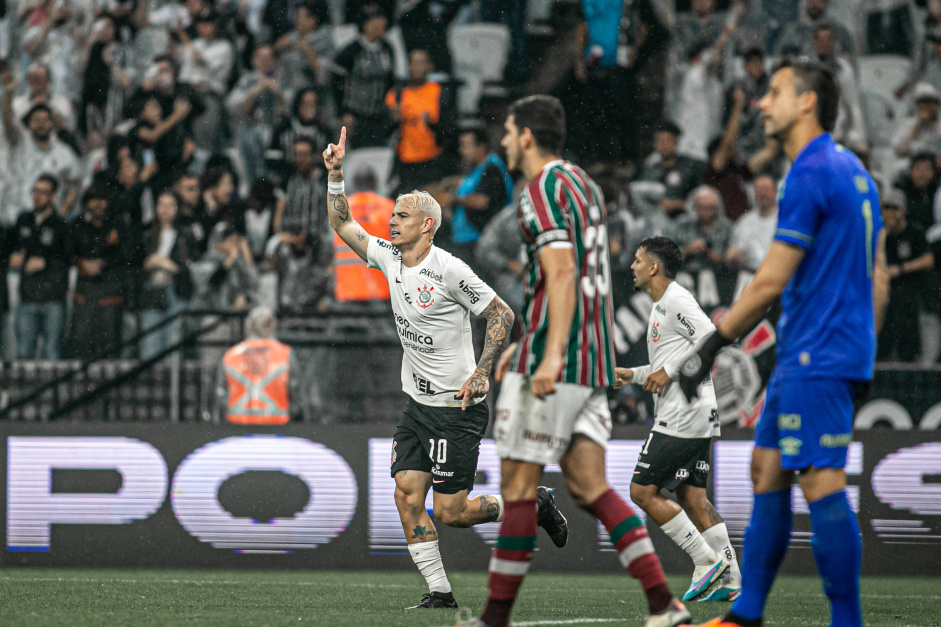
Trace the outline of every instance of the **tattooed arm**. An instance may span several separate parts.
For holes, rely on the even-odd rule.
[[[350,212],[350,206],[345,193],[335,194],[328,191],[328,215],[330,224],[344,242],[362,259],[366,262],[369,237],[365,231],[353,218]],[[330,144],[323,154],[324,162],[328,172],[328,181],[332,183],[338,183],[344,180],[342,165],[345,154],[346,128],[343,126],[338,144]]]
[[[476,370],[472,375],[463,385],[456,398],[463,399],[462,409],[466,409],[469,401],[473,398],[483,397],[489,391],[489,377],[495,361],[500,356],[509,337],[514,320],[514,313],[499,296],[494,296],[493,300],[480,314],[488,319],[485,342]]]

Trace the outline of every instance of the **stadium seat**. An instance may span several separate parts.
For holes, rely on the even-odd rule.
[[[458,109],[461,114],[476,113],[481,96],[484,94],[487,83],[501,83],[508,58],[510,43],[509,29],[504,25],[496,24],[467,24],[450,27],[448,34],[448,44],[452,54],[455,78],[464,82],[458,92]]]
[[[895,122],[895,114],[893,104],[882,95],[871,91],[862,91],[862,105],[866,123],[866,129],[870,144],[874,147],[889,146]]]
[[[858,58],[860,90],[874,93],[883,97],[887,102],[891,103],[897,119],[901,118],[908,103],[894,99],[894,90],[902,83],[909,74],[912,64],[910,59],[899,55],[868,55]]]
[[[347,153],[344,162],[344,171],[346,180],[354,181],[357,171],[365,167],[371,167],[376,174],[379,184],[378,189],[380,194],[388,191],[387,187],[390,179],[394,160],[394,153],[391,148],[379,147],[352,149]]]

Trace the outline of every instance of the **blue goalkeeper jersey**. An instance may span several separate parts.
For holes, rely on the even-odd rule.
[[[876,185],[857,157],[825,133],[811,141],[797,157],[778,194],[779,216],[775,239],[805,249],[805,255],[782,296],[782,312],[778,324],[777,367],[781,375],[835,377],[854,380],[867,380],[873,377],[876,344],[872,281],[879,232],[883,224]]]

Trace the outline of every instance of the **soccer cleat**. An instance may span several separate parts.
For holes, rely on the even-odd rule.
[[[554,501],[554,496],[552,490],[543,486],[539,486],[537,492],[538,514],[538,525],[545,530],[555,545],[560,548],[564,546],[567,542],[568,530],[566,519],[557,506]]]
[[[742,627],[736,623],[728,622],[721,618],[722,617],[718,617],[708,622],[694,627]]]
[[[688,601],[696,598],[708,590],[730,567],[730,563],[725,558],[720,558],[720,560],[714,564],[703,566],[697,566],[694,570],[693,578],[690,587],[683,597],[683,601]]]
[[[644,627],[678,627],[682,625],[688,625],[691,620],[691,615],[683,604],[674,598],[663,612],[653,615],[649,615],[646,620]]]
[[[741,587],[732,585],[729,570],[724,575],[717,580],[706,592],[703,596],[698,599],[698,602],[731,602],[736,600],[741,594]]]
[[[431,592],[425,594],[420,602],[413,606],[408,607],[407,609],[457,609],[458,605],[451,592],[444,593],[442,592]]]

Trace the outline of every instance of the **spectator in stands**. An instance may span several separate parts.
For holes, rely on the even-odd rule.
[[[861,103],[859,86],[853,68],[846,59],[835,54],[836,39],[833,24],[824,23],[816,26],[814,32],[814,46],[817,57],[824,65],[830,69],[839,86],[839,107],[834,129],[831,133],[834,139],[859,155],[868,154],[866,126]]]
[[[866,54],[892,54],[910,57],[914,48],[915,36],[912,9],[912,2],[908,0],[867,0],[862,3],[865,10],[866,32]]]
[[[125,117],[134,118],[141,109],[143,102],[152,96],[156,97],[162,109],[163,117],[167,119],[173,112],[179,99],[190,102],[190,110],[183,122],[184,132],[188,135],[192,135],[194,121],[204,114],[206,110],[203,100],[191,85],[181,82],[178,76],[178,68],[172,56],[166,55],[158,55],[146,73],[141,85],[128,100],[125,104]]]
[[[211,233],[220,222],[226,222],[240,234],[244,235],[245,229],[243,208],[238,197],[235,179],[233,173],[224,166],[220,165],[212,167],[206,171],[200,181],[200,203],[197,210],[197,215],[202,223],[204,233]]]
[[[60,213],[65,214],[71,209],[77,195],[81,176],[77,156],[71,148],[57,138],[54,132],[53,112],[48,105],[41,103],[33,105],[24,117],[23,123],[29,131],[23,133],[19,125],[13,118],[12,100],[15,84],[12,73],[8,70],[3,73],[2,119],[5,139],[9,144],[10,169],[7,173],[11,182],[8,186],[3,218],[5,223],[12,223],[20,213],[32,205],[32,185],[41,173],[49,173],[59,180],[59,192],[56,203]]]
[[[3,279],[0,283],[0,363],[16,357],[12,354],[12,348],[6,343],[8,318],[10,310],[10,301],[7,281]],[[13,229],[0,225],[0,269],[5,270],[9,267],[9,263],[13,250],[15,233]],[[0,18],[0,44],[4,43],[2,37],[3,22]]]
[[[694,273],[705,268],[720,266],[723,262],[731,238],[732,224],[725,216],[721,198],[716,189],[702,185],[691,193],[690,200],[695,214],[683,216],[677,224],[677,242],[684,253],[685,269]]]
[[[334,290],[334,299],[338,302],[358,302],[387,303],[390,298],[388,281],[380,271],[368,268],[366,263],[334,232],[333,246]],[[352,182],[355,192],[348,197],[351,217],[370,235],[387,240],[391,239],[389,220],[395,207],[395,201],[377,194],[378,178],[372,168],[363,168],[354,174]]]
[[[280,58],[279,63],[280,83],[286,98],[292,98],[310,85],[322,90],[328,86],[331,61],[334,55],[334,49],[329,6],[325,0],[306,0],[297,6],[295,11],[294,30],[276,39],[275,50]]]
[[[195,248],[193,252],[194,257],[201,256],[207,249],[209,232],[205,228],[199,212],[200,206],[200,190],[199,179],[195,174],[184,173],[177,181],[173,188],[178,200],[178,207],[177,226],[181,231],[185,231],[194,244]]]
[[[748,210],[749,202],[744,184],[762,171],[778,154],[779,144],[775,139],[768,139],[763,149],[754,153],[747,162],[741,162],[736,151],[736,142],[745,105],[745,94],[739,89],[734,89],[732,95],[733,99],[732,110],[726,129],[722,137],[714,139],[709,146],[709,160],[704,170],[703,183],[719,190],[725,209],[725,214],[728,219],[734,222]]]
[[[459,137],[459,149],[464,167],[469,171],[457,185],[452,199],[447,206],[452,210],[450,252],[470,265],[475,266],[474,251],[481,232],[486,225],[513,197],[513,184],[503,160],[489,148],[485,129],[476,128],[463,131]]]
[[[885,251],[890,281],[890,298],[884,326],[878,340],[878,360],[883,361],[896,357],[899,361],[910,362],[917,360],[921,345],[919,317],[920,309],[920,294],[924,282],[925,272],[933,267],[934,260],[926,241],[924,231],[907,222],[904,195],[897,190],[891,190],[883,195],[882,207],[886,231]]]
[[[45,65],[49,68],[54,92],[73,102],[77,100],[79,95],[78,75],[74,70],[76,59],[80,58],[81,49],[79,42],[82,36],[82,19],[73,14],[73,6],[66,4],[40,3],[32,10],[26,23],[27,27],[22,34],[22,50],[28,55],[30,62],[37,62]]]
[[[675,58],[685,60],[690,58],[694,48],[700,46],[704,43],[707,48],[714,46],[718,42],[728,23],[724,16],[715,12],[715,0],[691,0],[692,13],[681,13],[676,16],[676,22],[673,32],[673,44],[679,50]]]
[[[399,3],[398,23],[401,29],[404,45],[409,54],[418,48],[427,51],[431,62],[438,72],[452,74],[452,61],[447,39],[448,28],[462,7],[466,4],[466,0],[405,0]]]
[[[20,272],[19,294],[21,299],[16,312],[17,355],[19,359],[33,359],[40,358],[54,360],[60,358],[62,333],[65,323],[65,302],[69,281],[69,269],[71,265],[69,224],[55,212],[54,202],[58,185],[57,179],[49,174],[41,174],[33,185],[33,211],[20,214],[13,232],[12,254],[9,258],[9,267]],[[41,336],[43,349],[41,353],[36,349]]]
[[[130,241],[139,241],[143,233],[143,216],[144,196],[148,189],[148,184],[158,167],[155,163],[142,168],[139,162],[132,157],[128,152],[122,151],[116,158],[117,166],[112,177],[106,180],[104,186],[110,192],[109,205],[109,211],[122,225]]]
[[[74,131],[76,127],[76,114],[72,102],[65,96],[54,93],[51,87],[51,77],[48,67],[39,63],[35,63],[30,66],[26,76],[28,91],[13,99],[13,112],[15,120],[23,120],[29,110],[36,104],[46,104],[53,113],[53,121],[57,129],[64,129],[68,131]]]
[[[754,180],[755,208],[747,212],[734,223],[730,245],[725,256],[726,263],[733,267],[738,267],[753,272],[757,270],[771,246],[777,226],[778,215],[776,198],[777,187],[773,179],[767,175],[761,175]]]
[[[334,61],[334,96],[342,124],[347,127],[349,141],[357,148],[382,145],[387,142],[392,131],[391,120],[384,99],[394,81],[395,58],[393,49],[385,38],[388,23],[387,18],[376,3],[363,6],[359,21],[360,37],[338,53]]]
[[[637,180],[663,183],[666,192],[660,203],[664,210],[673,217],[685,210],[685,201],[688,194],[702,182],[704,164],[700,161],[677,153],[677,141],[681,133],[679,127],[671,122],[664,122],[656,129],[654,152],[646,158]]]
[[[744,53],[745,76],[733,84],[726,94],[726,114],[730,115],[734,110],[736,89],[741,92],[744,100],[739,123],[739,131],[736,141],[737,154],[746,161],[755,153],[766,147],[763,115],[758,103],[768,90],[770,78],[764,67],[764,53],[761,48],[751,48]]]
[[[723,96],[722,85],[718,77],[719,65],[725,47],[731,35],[733,26],[729,25],[714,45],[703,40],[689,49],[688,65],[683,73],[680,87],[679,110],[676,120],[681,130],[678,148],[679,152],[701,160],[708,159],[707,146],[712,138],[719,134],[721,127]]]
[[[189,101],[181,98],[176,101],[169,116],[164,117],[163,110],[157,97],[154,96],[141,100],[141,108],[137,115],[137,123],[128,133],[129,146],[132,157],[145,167],[156,166],[157,174],[152,184],[157,193],[167,188],[178,178],[184,167],[184,145],[185,133],[183,124],[192,109]]]
[[[941,96],[933,86],[927,83],[920,83],[915,86],[914,97],[917,112],[915,117],[906,118],[899,123],[892,144],[898,157],[907,158],[914,154],[924,152],[936,152],[941,140],[941,125],[938,114],[941,103]]]
[[[176,31],[182,45],[180,80],[193,86],[202,97],[207,111],[197,119],[194,129],[194,137],[198,146],[215,154],[222,153],[226,146],[226,126],[224,101],[235,59],[232,44],[226,39],[218,37],[217,31],[219,15],[212,10],[203,10],[198,15],[195,22],[198,38],[192,39],[182,27]]]
[[[326,195],[323,173],[314,158],[323,149],[315,144],[308,136],[298,136],[295,140],[293,148],[294,153],[295,173],[287,183],[285,211],[281,222],[275,225],[277,232],[304,233],[319,234],[327,226]]]
[[[81,61],[82,74],[81,95],[79,110],[79,130],[92,141],[101,142],[120,119],[125,93],[132,84],[132,73],[130,69],[130,47],[119,42],[114,19],[109,14],[103,14],[93,23],[92,36],[87,38]]]
[[[83,194],[82,205],[85,213],[73,225],[71,251],[78,269],[78,280],[75,288],[72,314],[65,340],[64,356],[73,359],[88,359],[106,349],[118,347],[122,340],[122,318],[126,303],[127,265],[131,245],[120,221],[109,213],[109,195],[103,189],[91,188]]]
[[[241,154],[247,182],[251,184],[264,175],[265,165],[265,140],[271,136],[274,126],[286,105],[276,74],[274,50],[269,44],[256,47],[252,59],[252,71],[243,74],[227,97],[226,102]]]
[[[310,138],[315,146],[326,146],[333,134],[323,123],[319,102],[320,98],[316,89],[308,87],[299,91],[295,97],[291,110],[290,116],[285,116],[274,129],[266,156],[267,169],[275,183],[284,188],[295,170],[294,156],[296,139],[302,136]]]
[[[228,310],[242,310],[256,303],[258,296],[259,278],[247,238],[236,231],[235,227],[228,221],[222,221],[215,226],[209,236],[209,244],[207,252],[203,258],[204,265],[210,269],[206,281],[199,283],[199,287],[193,297],[194,307]]]
[[[905,198],[906,218],[907,223],[918,229],[927,230],[934,222],[933,209],[934,199],[939,186],[939,178],[936,166],[936,158],[934,154],[926,152],[915,154],[912,158],[907,172],[902,172],[893,185],[903,192]]]
[[[517,225],[517,206],[511,203],[504,207],[484,227],[478,240],[475,251],[475,267],[479,269],[482,276],[487,276],[486,281],[518,316],[521,312],[523,297],[523,277],[525,268],[521,261],[520,248],[522,243],[519,229]]]
[[[155,209],[156,219],[143,235],[143,247],[145,258],[143,264],[144,278],[138,305],[141,311],[140,320],[142,330],[149,329],[186,308],[194,290],[189,268],[195,252],[195,245],[187,236],[186,232],[178,229],[175,225],[179,210],[177,197],[171,191],[164,191],[157,197]],[[139,351],[141,359],[149,359],[173,344],[173,323],[143,337]]]
[[[385,102],[388,107],[393,121],[399,127],[399,139],[395,146],[396,158],[395,168],[399,178],[398,193],[406,193],[444,176],[445,165],[442,158],[443,150],[443,138],[448,129],[442,87],[436,82],[428,80],[428,76],[434,69],[427,51],[415,48],[409,55],[409,82],[403,86],[397,86],[388,92]]]
[[[246,207],[245,215],[245,234],[248,240],[253,257],[256,264],[264,259],[268,242],[275,234],[275,224],[280,223],[284,208],[284,199],[276,194],[274,185],[266,179],[258,179],[253,183],[245,203]]]
[[[832,25],[836,39],[835,54],[846,57],[851,61],[855,59],[856,49],[853,38],[849,30],[843,25],[827,17],[827,11],[830,0],[806,0],[806,14],[799,22],[791,22],[785,25],[777,40],[774,50],[774,56],[791,55],[799,55],[812,57],[815,53],[813,42],[814,38],[814,29],[821,24],[828,23]]]
[[[216,397],[217,416],[237,425],[284,425],[294,418],[309,421],[311,417],[311,407],[303,386],[305,379],[301,374],[300,364],[291,348],[274,339],[277,323],[274,313],[268,307],[258,306],[249,311],[245,324],[247,339],[226,351],[217,373]]]

